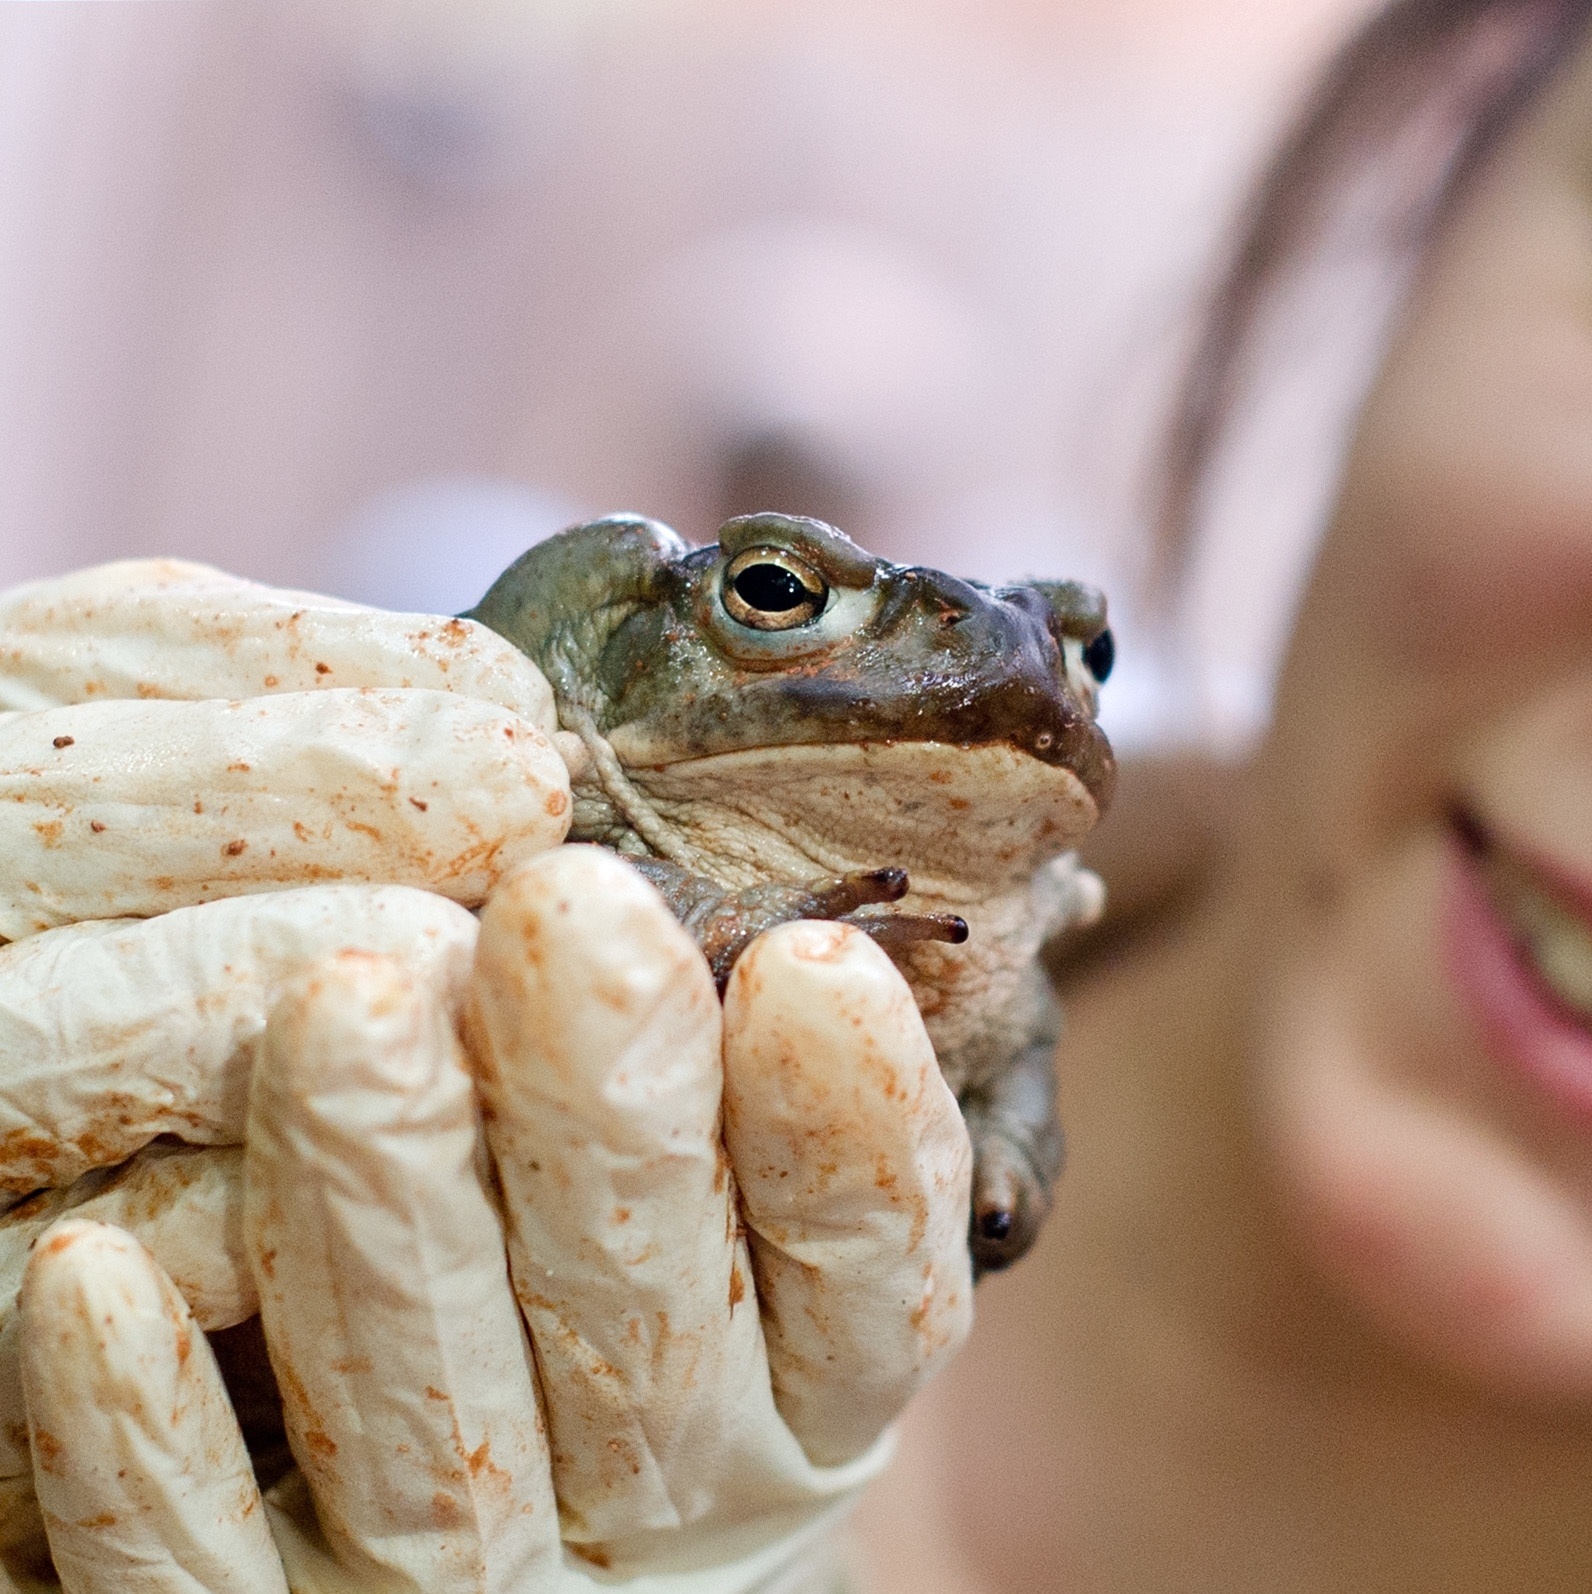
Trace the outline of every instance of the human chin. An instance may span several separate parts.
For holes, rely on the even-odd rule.
[[[1592,1116],[1576,1120],[1517,1069],[1501,1067],[1451,947],[1457,874],[1467,854],[1447,821],[1435,820],[1400,837],[1349,883],[1342,898],[1288,964],[1259,1040],[1259,1094],[1265,1143],[1307,1258],[1347,1304],[1403,1351],[1431,1367],[1513,1396],[1580,1400],[1592,1394]]]

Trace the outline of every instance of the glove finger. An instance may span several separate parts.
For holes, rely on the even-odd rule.
[[[288,1586],[269,1534],[255,1478],[210,1350],[172,1283],[133,1237],[111,1227],[69,1218],[54,1227],[35,1250],[21,1297],[22,1364],[39,1496],[61,1584],[72,1594],[284,1594]]]
[[[566,1539],[595,1563],[617,1571],[646,1558],[648,1534],[681,1536],[679,1528],[768,1510],[772,1473],[803,1461],[773,1409],[756,1309],[718,1129],[721,1091],[720,1011],[706,962],[650,886],[611,853],[568,846],[526,865],[499,888],[483,912],[469,1024],[506,1213],[514,1284],[538,1351]]]
[[[271,588],[203,565],[168,559],[122,561],[19,587],[0,596],[0,709],[34,710],[92,700],[167,698],[244,698],[271,693],[367,686],[436,689],[500,704],[550,736],[557,730],[551,688],[528,656],[476,621],[384,611],[316,594]]]
[[[114,1171],[97,1171],[64,1188],[41,1192],[0,1215],[0,1328],[9,1320],[31,1252],[42,1232],[66,1214],[112,1225],[133,1234],[175,1284],[202,1330],[209,1332],[230,1327],[257,1313],[259,1300],[244,1251],[242,1233],[242,1147],[194,1148],[161,1144],[150,1146]]]
[[[515,862],[562,841],[572,813],[567,768],[543,732],[493,704],[436,691],[345,690],[294,693],[243,700],[96,702],[7,718],[0,730],[0,937],[14,940],[78,920],[159,914],[185,905],[330,879],[414,885],[474,906]]]
[[[814,1463],[836,1466],[862,1453],[898,1414],[910,1395],[964,1339],[971,1325],[972,1286],[966,1235],[972,1152],[955,1100],[944,1082],[909,988],[885,954],[860,932],[846,925],[798,922],[769,931],[742,954],[725,996],[725,1139],[741,1190],[778,1408]]]
[[[17,1301],[24,1273],[43,1233],[64,1216],[110,1224],[133,1234],[178,1289],[199,1327],[208,1332],[240,1323],[258,1311],[258,1298],[242,1245],[242,1148],[197,1149],[154,1145],[111,1175],[91,1174],[67,1189],[43,1192],[0,1216],[0,1551],[26,1536],[38,1519],[30,1508],[32,1467],[22,1383]]]
[[[446,1008],[392,960],[344,953],[291,982],[273,1011],[251,1096],[246,1157],[245,1228],[291,1447],[313,1494],[327,1541],[338,1562],[378,1587],[440,1593],[540,1590],[560,1559],[558,1524],[529,1348],[508,1281],[501,1226],[484,1191],[474,1091]]]
[[[0,950],[0,1191],[18,1195],[71,1183],[89,1169],[120,1162],[162,1132],[209,1144],[241,1143],[250,1075],[275,990],[283,979],[312,960],[348,948],[405,955],[421,979],[457,1000],[467,980],[477,927],[469,912],[431,893],[398,887],[332,885],[231,900],[185,909],[152,920],[67,927]]]

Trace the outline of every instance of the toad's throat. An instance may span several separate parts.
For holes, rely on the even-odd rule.
[[[1073,847],[1099,817],[1096,801],[1077,774],[1004,744],[971,747],[931,741],[761,747],[655,763],[632,762],[621,729],[610,744],[625,769],[624,807],[644,807],[645,814],[625,814],[595,779],[577,784],[577,839],[631,840],[625,850],[661,853],[735,889],[772,879],[794,881],[892,864],[910,871],[915,892],[954,902],[980,901],[1027,878],[1040,863]]]

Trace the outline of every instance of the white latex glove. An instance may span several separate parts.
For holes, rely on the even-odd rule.
[[[747,952],[720,1012],[703,961],[648,886],[608,854],[564,848],[515,873],[486,912],[472,975],[470,916],[420,892],[344,887],[193,907],[143,924],[63,929],[0,953],[0,1015],[30,1012],[27,1067],[0,1069],[0,1106],[19,1079],[16,1189],[118,1159],[164,1128],[220,1144],[237,1137],[265,999],[283,986],[254,1075],[247,1224],[239,1222],[238,1152],[149,1148],[107,1186],[96,1174],[12,1213],[0,1226],[0,1292],[36,1233],[65,1208],[142,1232],[158,1262],[117,1231],[75,1223],[34,1249],[22,1314],[0,1334],[0,1408],[19,1346],[51,1544],[72,1588],[281,1588],[280,1553],[297,1588],[536,1589],[626,1578],[639,1587],[751,1589],[790,1574],[833,1505],[879,1464],[878,1436],[913,1387],[965,1332],[971,1300],[964,1243],[968,1147],[903,981],[868,940],[836,926],[788,925]],[[213,1366],[178,1306],[184,1295],[208,1328],[250,1315],[255,1274],[302,1474],[272,1492],[273,1549]],[[466,1008],[502,1200],[483,1181],[475,1094],[451,1020]],[[722,1123],[751,1235],[742,1238],[719,1131]]]
[[[0,733],[0,939],[13,940],[74,921],[150,915],[225,897],[335,880],[415,885],[474,907],[512,864],[562,841],[572,812],[567,772],[558,754],[550,688],[534,665],[504,640],[474,622],[388,613],[259,586],[200,566],[143,560],[108,566],[0,595],[0,711]]]
[[[910,1393],[966,1331],[970,1301],[964,1222],[970,1155],[904,981],[868,938],[844,926],[793,924],[762,938],[739,964],[722,1015],[704,962],[652,889],[610,854],[566,847],[513,874],[487,907],[467,999],[484,1100],[480,1103],[445,1000],[390,956],[345,952],[292,978],[273,1011],[250,1096],[244,1234],[301,1475],[277,1490],[265,1516],[210,1355],[166,1273],[125,1231],[68,1217],[34,1246],[21,1298],[21,1358],[40,1503],[65,1585],[77,1591],[279,1588],[314,1590],[553,1590],[627,1578],[639,1588],[752,1589],[795,1576],[825,1519],[882,1461],[876,1442]],[[481,1105],[507,1217],[499,1219],[480,1156]]]

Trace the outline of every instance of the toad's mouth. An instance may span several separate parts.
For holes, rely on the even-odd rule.
[[[1506,844],[1468,808],[1454,814],[1454,826],[1487,900],[1507,934],[1516,961],[1563,1018],[1592,1031],[1592,901],[1564,879],[1559,871],[1535,862],[1519,850]]]
[[[814,874],[889,865],[907,868],[917,889],[933,888],[950,898],[964,888],[980,895],[1030,876],[1039,863],[1074,846],[1098,819],[1099,805],[1077,774],[1005,746],[966,747],[927,741],[754,748],[626,771],[661,822],[676,830],[686,849],[701,858],[703,872],[737,885],[763,878],[811,879]]]
[[[822,758],[845,748],[865,749],[872,759],[898,748],[909,761],[928,748],[944,763],[994,761],[1031,771],[1041,781],[1040,766],[1047,767],[1061,784],[1082,788],[1096,816],[1107,809],[1115,789],[1116,765],[1109,743],[1092,718],[1047,724],[1043,718],[1029,715],[1019,736],[989,732],[968,738],[915,727],[909,732],[880,730],[876,735],[863,735],[858,725],[834,725],[815,715],[799,727],[802,735],[773,734],[763,741],[736,740],[726,746],[724,736],[683,737],[638,723],[623,723],[608,730],[604,737],[622,766],[632,773],[719,767],[726,761],[751,758],[766,764],[782,761],[795,770],[807,759]]]

